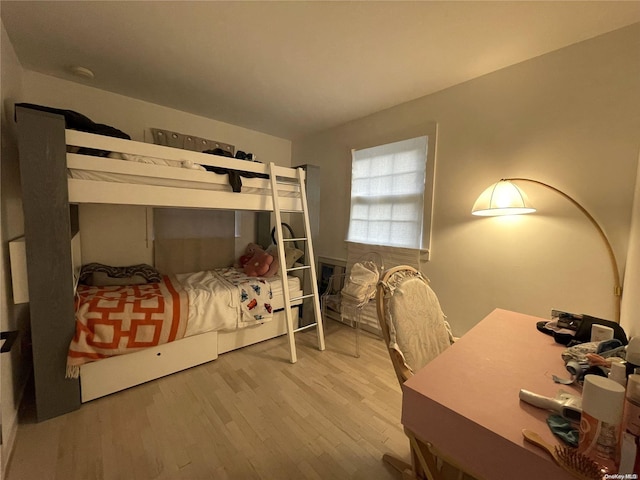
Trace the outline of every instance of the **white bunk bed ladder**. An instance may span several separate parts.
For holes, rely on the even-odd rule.
[[[295,341],[295,333],[309,328],[316,327],[318,343],[318,349],[322,351],[325,347],[322,319],[320,308],[315,262],[311,237],[305,183],[305,173],[302,168],[298,168],[296,182],[300,190],[302,211],[292,211],[287,213],[298,213],[303,215],[304,221],[304,238],[284,238],[282,228],[282,221],[278,195],[278,184],[290,184],[292,180],[280,181],[275,173],[275,164],[271,161],[269,168],[273,199],[273,208],[276,224],[275,228],[279,261],[279,268],[282,273],[281,277],[284,297],[285,310],[287,325],[287,332],[290,350],[290,362],[294,364],[297,360]],[[312,298],[315,322],[305,326],[294,329],[291,308],[291,302],[307,299]],[[309,275],[312,293],[293,298],[290,297],[288,285],[288,273],[293,271],[308,271]],[[294,242],[301,241],[306,244],[304,265],[291,268],[286,268],[285,249],[285,242]]]

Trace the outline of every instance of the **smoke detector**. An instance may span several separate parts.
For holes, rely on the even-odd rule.
[[[80,66],[71,66],[69,69],[71,73],[72,73],[76,76],[86,79],[90,79],[90,80],[94,79],[94,72],[91,70],[87,68]]]

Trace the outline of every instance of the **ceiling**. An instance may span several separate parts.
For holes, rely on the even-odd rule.
[[[187,1],[38,2],[1,0],[1,17],[21,64],[25,68],[288,139],[329,128],[420,97],[537,56],[640,21],[640,1],[461,2],[289,1],[232,2],[214,1],[195,2]],[[76,65],[91,69],[96,77],[90,81],[71,75],[68,67]]]

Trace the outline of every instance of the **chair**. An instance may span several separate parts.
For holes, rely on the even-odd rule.
[[[436,295],[430,287],[427,279],[413,267],[404,265],[392,268],[386,272],[377,286],[377,311],[380,327],[400,386],[417,371],[451,345],[455,340],[443,313]],[[383,455],[383,460],[402,473],[404,478],[425,478],[429,480],[439,480],[453,478],[463,478],[463,472],[457,467],[442,458],[431,444],[415,437],[409,430],[404,429],[410,441],[412,465],[387,454]]]
[[[360,257],[352,266],[348,273],[330,276],[326,290],[321,295],[322,315],[326,319],[327,309],[331,309],[340,312],[341,319],[352,322],[355,329],[355,356],[359,358],[359,348],[362,310],[376,294],[376,285],[384,268],[382,256],[375,252],[368,252]]]

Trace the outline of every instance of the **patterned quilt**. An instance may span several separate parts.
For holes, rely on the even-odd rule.
[[[125,286],[92,287],[79,285],[76,303],[76,333],[70,345],[67,362],[67,377],[78,378],[80,365],[93,360],[135,351],[180,339],[184,336],[188,315],[188,298],[180,283],[172,277],[164,276],[160,283]]]

